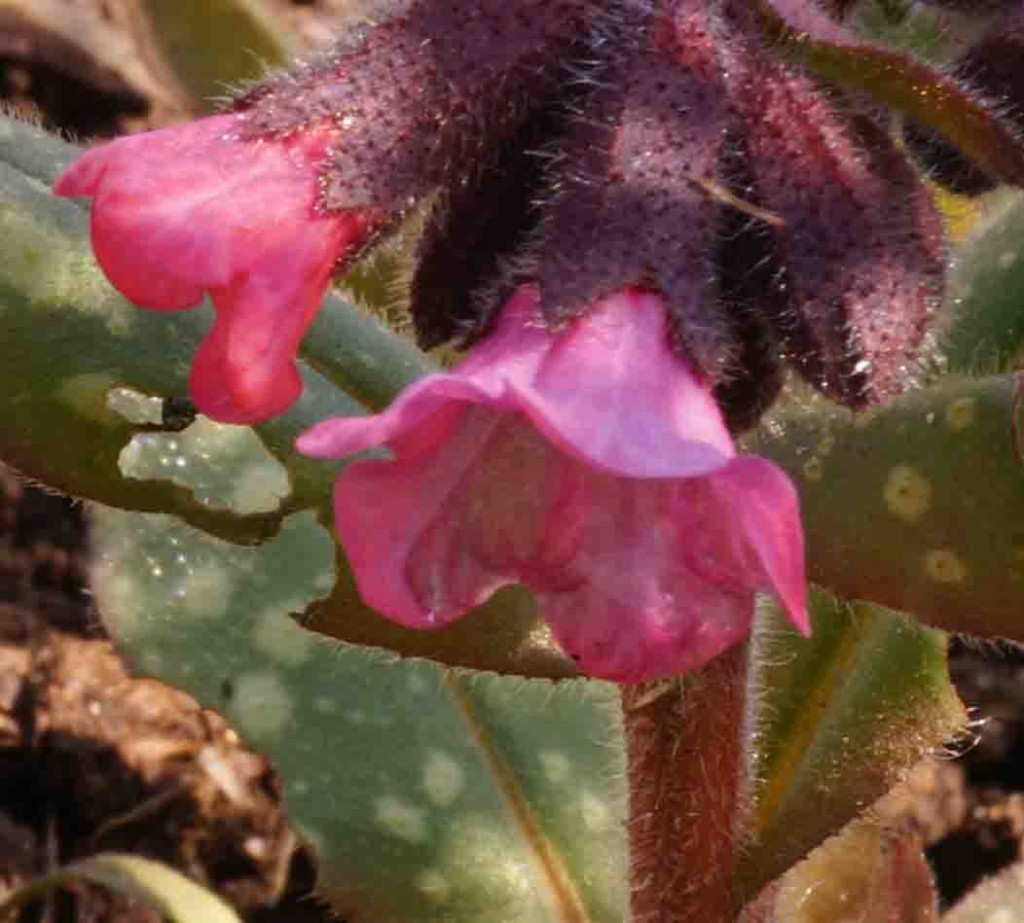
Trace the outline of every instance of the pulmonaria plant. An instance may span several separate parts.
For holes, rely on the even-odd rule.
[[[117,141],[81,156],[54,186],[62,196],[93,196],[93,247],[108,276],[133,302],[154,308],[187,308],[210,291],[218,317],[192,368],[191,391],[198,408],[223,422],[254,422],[283,411],[302,389],[293,359],[331,277],[416,209],[429,209],[411,285],[413,317],[423,346],[458,338],[476,346],[456,372],[419,383],[378,419],[327,422],[300,440],[304,452],[333,457],[385,443],[396,457],[355,463],[338,480],[338,528],[367,600],[402,623],[424,627],[443,625],[508,581],[529,583],[563,644],[591,673],[628,682],[664,676],[701,664],[747,633],[755,588],[772,588],[805,630],[801,532],[792,489],[767,461],[735,458],[730,434],[753,424],[776,396],[787,362],[829,396],[856,408],[906,387],[942,285],[944,254],[940,222],[918,174],[861,97],[841,97],[781,55],[786,41],[848,42],[845,31],[804,0],[412,0],[356,44],[239,96],[229,112],[189,125]]]
[[[938,919],[920,844],[885,828],[883,806],[849,826],[923,756],[963,730],[967,717],[949,682],[945,637],[900,614],[952,631],[1021,639],[1021,385],[1010,364],[1021,353],[1024,205],[1006,190],[955,254],[940,335],[928,336],[944,292],[944,239],[929,189],[908,156],[971,188],[1024,183],[1020,0],[989,0],[987,21],[959,31],[965,0],[910,5],[856,0],[377,0],[388,5],[382,23],[296,71],[274,75],[213,117],[95,147],[63,170],[56,191],[91,198],[92,247],[109,277],[132,301],[164,312],[212,300],[216,318],[204,341],[193,317],[142,316],[100,283],[86,247],[85,210],[40,188],[71,148],[22,123],[0,119],[0,328],[10,354],[0,398],[4,462],[57,489],[105,505],[94,516],[92,587],[106,627],[138,667],[191,692],[274,758],[292,816],[317,847],[322,890],[346,919],[626,920],[640,921],[829,918]],[[391,232],[416,242],[404,279],[421,347],[454,343],[464,354],[442,371],[394,332],[333,297],[328,336],[315,344],[306,333],[333,276]],[[944,70],[858,36],[847,23],[885,31],[902,16],[901,35],[943,21]],[[189,389],[200,410],[220,421],[246,424],[289,413],[253,430],[153,417],[148,395],[174,395],[197,342]],[[841,406],[787,392],[770,421],[736,443],[779,394],[785,375],[800,376]],[[251,20],[251,0],[210,0],[210,9]],[[895,396],[919,377],[923,385],[857,418],[848,411]],[[153,16],[185,16],[174,4],[152,4]],[[620,684],[551,681],[582,673]],[[802,859],[835,833],[824,861]],[[332,500],[338,547],[322,526]],[[514,582],[533,594],[497,593]]]

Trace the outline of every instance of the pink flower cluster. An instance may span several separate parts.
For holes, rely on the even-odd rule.
[[[416,208],[430,207],[412,286],[414,320],[426,346],[458,337],[473,347],[456,370],[419,381],[378,417],[327,421],[299,439],[302,452],[330,459],[385,445],[392,456],[350,463],[337,481],[336,524],[365,598],[382,613],[414,628],[443,626],[508,582],[529,584],[561,644],[591,674],[630,683],[697,667],[748,633],[756,589],[774,592],[800,630],[807,631],[801,530],[794,488],[770,462],[736,455],[730,432],[752,424],[778,391],[786,362],[826,393],[855,407],[901,388],[941,283],[943,255],[938,219],[913,168],[868,113],[839,112],[808,74],[780,60],[762,33],[765,9],[832,38],[843,31],[806,0],[412,0],[357,46],[271,79],[238,100],[231,111],[196,123],[123,139],[84,153],[56,182],[58,195],[92,197],[93,248],[108,277],[132,302],[155,309],[181,309],[211,294],[217,318],[196,359],[189,387],[199,410],[228,423],[256,422],[284,411],[302,390],[294,358],[332,276]]]

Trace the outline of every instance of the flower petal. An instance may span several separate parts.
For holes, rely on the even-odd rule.
[[[207,415],[227,423],[246,423],[280,414],[301,394],[302,384],[293,359],[303,335],[318,309],[330,277],[332,261],[326,260],[303,276],[290,271],[285,263],[271,260],[262,272],[249,273],[232,285],[215,293],[214,300],[217,315],[214,325],[197,352],[190,375],[190,392],[197,406]],[[302,247],[301,235],[297,235],[296,246]]]
[[[807,624],[803,599],[802,544],[794,497],[783,474],[761,459],[737,459],[709,477],[673,480],[638,480],[611,475],[560,453],[520,415],[454,403],[402,437],[403,449],[395,461],[370,460],[353,463],[338,479],[335,523],[367,604],[414,629],[446,625],[508,583],[521,582],[532,588],[558,640],[588,674],[625,683],[673,675],[696,668],[747,635],[753,615],[753,590],[775,588],[801,628]]]
[[[640,478],[689,477],[716,470],[735,454],[731,438],[711,395],[695,378],[686,361],[669,350],[663,303],[656,295],[634,292],[619,293],[599,302],[587,314],[556,335],[547,332],[540,316],[536,288],[524,287],[508,302],[494,331],[449,375],[430,376],[404,392],[384,414],[376,418],[336,419],[321,424],[300,437],[299,450],[318,457],[337,457],[389,441],[411,421],[425,416],[436,403],[459,399],[524,413],[545,436],[564,451],[614,473]]]
[[[501,586],[516,581],[520,568],[514,547],[528,557],[536,541],[532,518],[542,514],[550,491],[545,489],[548,463],[558,455],[522,419],[481,407],[452,403],[403,436],[396,461],[369,460],[354,463],[340,474],[336,491],[335,524],[355,573],[361,595],[371,606],[409,627],[432,628],[453,621]],[[502,483],[502,473],[515,475],[516,483]]]
[[[590,675],[628,683],[672,675],[699,666],[747,635],[753,615],[755,590],[775,591],[800,629],[806,631],[802,536],[795,492],[782,472],[764,459],[734,457],[718,410],[687,364],[673,355],[664,336],[664,311],[658,298],[630,293],[604,301],[562,334],[547,334],[539,322],[535,292],[527,288],[509,302],[495,331],[452,373],[418,381],[381,415],[328,421],[299,438],[300,450],[327,458],[385,444],[394,457],[356,460],[340,474],[336,488],[336,527],[365,601],[384,614],[410,627],[433,628],[449,623],[509,582],[529,585],[560,643]]]
[[[798,625],[807,620],[803,600],[802,540],[793,496],[781,494],[777,488],[788,483],[780,471],[761,459],[735,459],[721,471],[707,477],[669,481],[638,481],[626,479],[588,479],[586,535],[573,566],[587,577],[576,588],[537,592],[541,607],[558,640],[589,674],[625,683],[675,675],[699,667],[748,635],[754,612],[754,591],[778,586],[764,566],[764,556],[792,565],[785,575],[799,582],[785,585],[793,600],[783,598]],[[776,529],[765,536],[751,531],[774,517],[797,528],[795,536]],[[750,502],[756,511],[751,517],[743,504]],[[785,538],[785,546],[775,547],[774,542]]]
[[[723,494],[723,504],[729,508],[749,550],[756,557],[762,578],[758,585],[766,589],[770,588],[786,610],[794,626],[806,637],[811,633],[810,617],[807,609],[803,530],[800,516],[798,495],[793,484],[780,468],[766,459],[755,456],[741,456],[711,479]]]
[[[164,130],[123,138],[81,155],[54,184],[56,193],[68,196],[93,195],[92,234],[95,253],[108,278],[131,300],[148,308],[177,309],[195,305],[209,290],[219,315],[216,326],[201,350],[192,378],[194,399],[201,410],[225,422],[251,422],[281,411],[297,396],[300,384],[290,360],[319,303],[337,260],[360,244],[370,232],[369,219],[358,213],[321,214],[317,209],[318,166],[332,139],[331,130],[314,128],[286,139],[259,142],[239,140],[242,114],[219,116]]]

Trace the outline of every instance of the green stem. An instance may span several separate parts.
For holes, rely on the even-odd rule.
[[[438,370],[433,361],[408,340],[388,328],[374,317],[361,311],[337,296],[329,295],[325,299],[320,312],[300,347],[300,356],[315,370],[372,410],[380,410],[386,407],[401,390],[418,378]]]

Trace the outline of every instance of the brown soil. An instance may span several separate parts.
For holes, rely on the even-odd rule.
[[[329,918],[308,896],[313,874],[312,861],[282,816],[278,781],[266,760],[246,749],[226,723],[183,693],[151,680],[131,678],[99,626],[83,582],[84,534],[81,507],[25,486],[0,468],[0,891],[54,866],[100,851],[125,851],[166,861],[222,894],[254,921],[275,907],[274,920],[319,920]],[[83,889],[56,897],[50,921],[156,921],[155,914],[95,890]],[[26,911],[24,920],[40,919],[45,907]]]
[[[965,809],[962,820],[927,850],[943,898],[948,903],[961,896],[983,877],[1022,858],[1024,835],[1024,648],[1013,643],[983,644],[969,640],[953,639],[950,652],[950,674],[961,697],[972,710],[977,735],[973,747],[956,762],[947,763],[947,771],[959,773],[965,795]]]

